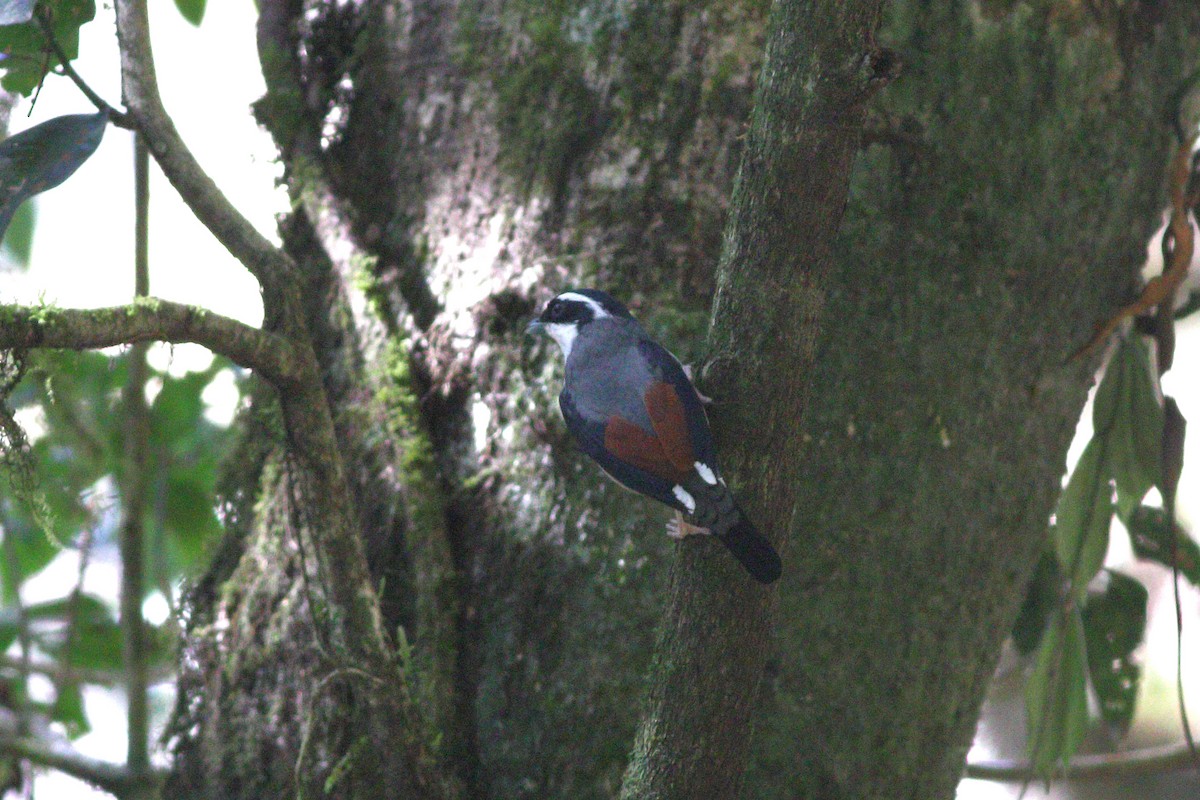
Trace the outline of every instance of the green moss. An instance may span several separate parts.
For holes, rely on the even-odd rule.
[[[370,738],[364,735],[357,738],[338,762],[334,766],[325,782],[324,788],[327,794],[332,792],[337,785],[353,766],[358,759],[371,744]]]
[[[382,357],[385,381],[376,398],[385,416],[385,426],[398,449],[405,482],[414,491],[413,523],[421,528],[436,527],[440,529],[444,524],[444,519],[440,488],[437,484],[436,469],[432,446],[423,430],[417,396],[413,391],[408,352],[402,343],[391,342]]]
[[[47,301],[44,294],[40,294],[37,302],[34,307],[34,314],[33,319],[40,324],[45,324],[49,318],[58,308],[54,303]]]
[[[381,281],[378,273],[379,259],[376,255],[368,255],[362,251],[356,251],[352,258],[351,265],[352,281],[355,289],[362,294],[375,317],[390,327],[390,323],[394,318],[386,286]]]
[[[433,711],[433,730],[454,732],[453,685],[458,653],[459,579],[455,569],[446,530],[445,499],[434,451],[421,419],[418,398],[413,388],[409,354],[402,343],[392,340],[380,357],[383,372],[376,398],[386,432],[398,457],[408,524],[405,533],[405,545],[410,557],[415,601],[415,632],[412,654],[416,668],[405,671],[412,677],[412,692],[420,704]],[[401,638],[401,655],[407,658],[406,639]],[[446,738],[457,741],[459,737],[453,733]]]

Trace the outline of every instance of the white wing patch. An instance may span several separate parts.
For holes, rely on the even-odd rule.
[[[672,491],[675,496],[686,508],[689,514],[695,513],[695,501],[691,494],[686,491],[682,486],[675,485]]]
[[[718,481],[713,470],[707,465],[702,462],[697,461],[694,464],[695,469],[705,483],[712,485],[716,485]]]
[[[606,318],[612,316],[594,299],[575,292],[566,292],[559,295],[558,298],[583,303],[590,307],[593,313],[593,319],[597,319]]]

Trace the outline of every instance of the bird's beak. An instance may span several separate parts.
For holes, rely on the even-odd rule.
[[[526,335],[532,335],[540,333],[544,330],[544,323],[536,319],[529,323],[526,329]]]

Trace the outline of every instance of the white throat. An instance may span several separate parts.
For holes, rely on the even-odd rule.
[[[563,351],[564,359],[569,358],[574,342],[578,335],[578,325],[574,323],[548,323],[544,325],[544,329],[557,343]]]

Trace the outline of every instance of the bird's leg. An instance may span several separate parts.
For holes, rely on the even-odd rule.
[[[674,539],[680,540],[691,535],[706,535],[711,534],[710,529],[697,526],[691,524],[686,521],[682,512],[676,511],[672,519],[667,522],[667,535]]]
[[[691,364],[683,364],[682,368],[685,375],[692,384],[697,396],[703,405],[710,405],[714,403],[713,399],[700,392],[698,388],[695,388],[693,370]]]

